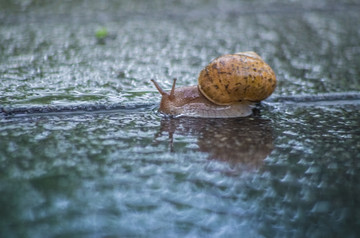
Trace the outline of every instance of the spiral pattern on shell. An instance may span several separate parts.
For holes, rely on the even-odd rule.
[[[261,57],[254,52],[240,52],[242,53],[230,54],[221,56],[215,59],[206,66],[200,73],[198,80],[198,88],[204,96],[215,104],[223,105],[227,105],[246,100],[244,101],[258,102],[265,99],[271,95],[276,86],[276,78],[275,74],[269,65],[264,62]]]

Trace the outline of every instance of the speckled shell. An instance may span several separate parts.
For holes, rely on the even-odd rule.
[[[244,100],[247,101],[258,102],[265,99],[271,95],[276,86],[276,78],[275,74],[269,65],[264,62],[261,57],[254,52],[240,52],[240,53],[224,55],[217,58],[208,64],[200,73],[198,80],[198,87],[201,93],[208,99],[214,103],[220,105],[227,105]]]

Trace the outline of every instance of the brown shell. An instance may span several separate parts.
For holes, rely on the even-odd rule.
[[[248,101],[257,102],[263,100],[271,95],[276,86],[276,78],[275,74],[269,65],[264,62],[259,55],[254,52],[240,52],[240,53],[224,55],[215,59],[206,66],[200,73],[198,80],[198,87],[202,94],[211,101],[220,105],[227,105],[244,100]]]

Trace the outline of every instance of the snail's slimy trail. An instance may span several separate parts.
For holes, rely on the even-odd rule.
[[[41,106],[27,106],[11,107],[13,106],[0,107],[0,117],[17,116],[15,117],[41,115],[45,116],[49,115],[72,114],[106,113],[121,112],[141,112],[149,110],[155,110],[159,104],[155,103],[131,104],[98,104],[94,103],[92,104],[71,105],[65,106],[61,105]],[[308,94],[304,95],[280,96],[272,96],[263,102],[269,105],[274,104],[281,107],[282,105],[311,106],[321,106],[344,105],[360,105],[360,92],[345,92],[343,93],[328,93],[312,95]]]

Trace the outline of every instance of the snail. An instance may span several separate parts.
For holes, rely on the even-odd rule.
[[[210,62],[200,73],[198,79],[198,85],[183,87],[175,89],[176,79],[173,80],[172,88],[170,92],[165,92],[154,79],[151,80],[159,92],[162,96],[159,111],[162,113],[173,116],[180,116],[210,118],[221,118],[244,117],[251,115],[254,105],[270,96],[276,87],[276,78],[275,74],[269,65],[265,63],[259,55],[254,52],[242,52],[238,53],[223,55]]]

